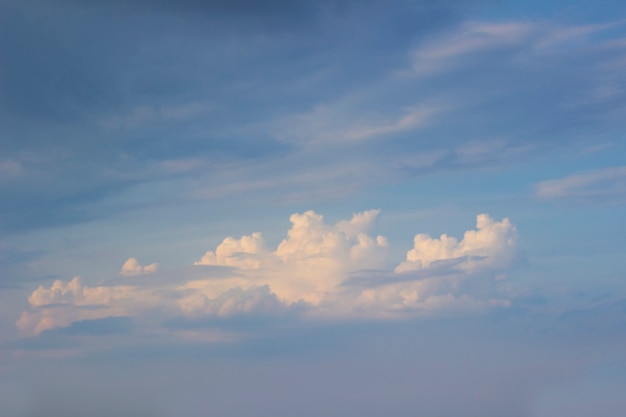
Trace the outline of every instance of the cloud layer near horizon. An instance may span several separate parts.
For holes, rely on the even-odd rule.
[[[125,277],[90,285],[77,276],[68,281],[57,280],[49,287],[39,286],[28,298],[31,309],[23,312],[16,325],[24,335],[38,334],[45,330],[67,326],[76,321],[100,319],[113,316],[147,317],[151,312],[162,318],[183,316],[192,319],[216,317],[222,318],[248,314],[262,315],[301,314],[310,318],[383,318],[404,317],[408,314],[434,314],[449,311],[483,310],[495,305],[507,305],[508,301],[494,290],[493,281],[517,265],[520,253],[517,243],[517,228],[506,218],[498,222],[486,214],[477,215],[476,229],[466,231],[461,240],[443,234],[437,239],[425,234],[416,234],[413,248],[407,251],[406,259],[394,268],[389,268],[387,238],[372,233],[380,210],[368,210],[333,224],[326,224],[322,215],[309,211],[293,214],[290,218],[291,226],[285,238],[273,249],[266,244],[261,233],[257,232],[239,238],[227,237],[213,250],[208,250],[195,264],[194,268],[206,268],[200,274],[185,276],[184,271],[175,279],[156,279],[157,264],[143,266],[134,258],[129,258],[122,267],[121,274]]]

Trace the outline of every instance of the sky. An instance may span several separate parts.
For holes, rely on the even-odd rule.
[[[0,415],[10,417],[148,416],[401,416],[622,417],[626,411],[626,209],[626,5],[621,1],[383,0],[132,0],[0,0]]]

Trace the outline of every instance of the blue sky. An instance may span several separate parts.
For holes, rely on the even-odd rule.
[[[12,417],[126,413],[158,417],[181,415],[314,415],[623,416],[626,405],[619,394],[626,386],[626,360],[623,349],[626,314],[626,241],[626,8],[618,1],[477,1],[196,0],[78,1],[3,0],[0,7],[0,402]]]

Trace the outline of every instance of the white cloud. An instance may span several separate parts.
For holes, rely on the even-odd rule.
[[[346,282],[345,288],[341,296],[329,301],[333,307],[324,313],[333,313],[334,308],[348,315],[384,317],[392,318],[408,314],[427,315],[464,311],[482,311],[495,306],[508,306],[509,301],[496,292],[494,284],[495,279],[505,277],[504,273],[517,265],[520,255],[517,243],[517,229],[507,218],[497,222],[485,213],[477,216],[477,229],[465,232],[462,240],[443,234],[438,240],[424,234],[415,235],[413,248],[407,252],[406,259],[391,272],[379,274],[362,274],[354,276]]]
[[[487,214],[481,214],[477,216],[476,230],[466,231],[462,240],[458,240],[445,234],[441,235],[439,239],[434,239],[426,234],[417,234],[414,239],[414,247],[407,252],[406,260],[396,267],[395,272],[403,272],[428,268],[435,262],[454,259],[462,259],[462,263],[457,267],[467,270],[473,270],[478,268],[507,269],[517,256],[517,230],[507,217],[498,223]]]
[[[613,167],[570,176],[563,178],[544,181],[536,185],[536,196],[544,198],[592,199],[603,198],[622,198],[626,197],[626,166]]]
[[[140,264],[136,258],[132,257],[126,260],[122,267],[120,271],[120,275],[125,276],[130,276],[148,274],[156,272],[158,269],[158,263],[154,263],[144,266]]]
[[[97,289],[88,289],[84,287],[81,277],[77,276],[66,282],[57,280],[47,289],[40,285],[28,298],[29,303],[35,307],[58,304],[89,305],[96,305],[105,303],[110,297],[109,288],[103,288],[107,291],[100,291]]]
[[[219,245],[215,251],[207,251],[199,261],[194,262],[194,265],[214,265],[231,266],[246,269],[258,269],[261,264],[261,260],[260,256],[266,252],[265,247],[261,233],[256,232],[249,236],[244,236],[239,239],[228,237]]]
[[[65,282],[57,279],[50,287],[39,286],[28,298],[31,308],[23,313],[16,325],[25,334],[38,333],[46,329],[67,325],[74,321],[112,316],[140,316],[149,318],[155,310],[168,317],[185,316],[190,318],[221,317],[251,313],[269,313],[288,312],[291,305],[300,305],[309,317],[396,317],[411,314],[436,314],[448,311],[478,311],[497,305],[506,305],[507,301],[490,292],[473,291],[488,282],[493,282],[495,275],[513,268],[518,255],[516,227],[507,219],[497,221],[485,214],[478,215],[476,229],[467,231],[461,240],[443,234],[438,240],[422,233],[415,236],[413,248],[407,252],[406,260],[393,269],[388,268],[388,242],[384,236],[372,234],[380,210],[371,210],[354,214],[351,219],[331,224],[325,223],[323,216],[312,211],[293,214],[287,236],[274,248],[269,248],[259,231],[239,238],[227,237],[213,250],[208,250],[195,264],[197,268],[211,264],[220,270],[207,269],[205,277],[189,276],[186,280],[130,281],[133,286],[118,280],[93,286],[85,285],[79,276]],[[146,273],[152,266],[142,266],[131,257],[122,268],[126,275]]]
[[[257,233],[237,239],[228,236],[214,251],[208,251],[195,265],[221,265],[238,267],[252,282],[269,286],[279,298],[291,303],[302,300],[316,305],[330,292],[345,279],[351,271],[384,267],[387,250],[387,239],[382,236],[373,236],[367,233],[380,213],[377,209],[361,213],[355,214],[351,220],[338,222],[335,226],[325,224],[322,216],[310,211],[300,214],[294,214],[289,218],[292,224],[287,237],[272,251],[265,247],[261,234]],[[255,270],[252,274],[245,270]]]
[[[81,277],[77,276],[66,282],[57,279],[48,289],[41,285],[27,298],[32,310],[23,312],[16,324],[19,330],[24,334],[39,333],[44,330],[68,325],[74,321],[80,320],[101,318],[109,316],[116,316],[127,315],[133,310],[132,305],[141,302],[142,306],[146,306],[145,294],[133,287],[121,285],[111,287],[103,286],[85,286]]]

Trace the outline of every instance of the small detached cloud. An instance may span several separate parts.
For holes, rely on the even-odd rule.
[[[154,263],[144,266],[140,264],[136,258],[131,257],[123,264],[119,274],[123,276],[132,276],[155,273],[158,269],[158,263]]]
[[[29,296],[30,309],[22,313],[17,325],[24,335],[38,334],[45,330],[71,326],[73,322],[113,317],[133,317],[140,322],[181,318],[185,320],[206,320],[255,315],[271,317],[296,314],[304,319],[391,318],[457,312],[483,311],[494,306],[506,306],[511,303],[496,290],[494,282],[518,265],[517,228],[508,218],[498,221],[485,214],[477,215],[476,229],[466,231],[461,240],[444,234],[437,238],[417,233],[405,260],[391,269],[388,257],[389,243],[385,236],[372,234],[380,211],[368,210],[333,224],[326,224],[323,216],[312,211],[290,215],[291,226],[285,238],[275,247],[269,247],[260,232],[240,237],[226,237],[215,249],[206,251],[194,264],[202,274],[189,274],[175,280],[152,282],[133,281],[129,285],[113,280],[90,287],[78,276],[67,282],[57,280],[48,288],[40,286]],[[156,270],[156,264],[143,266],[131,257],[123,266],[121,275],[145,274]]]

